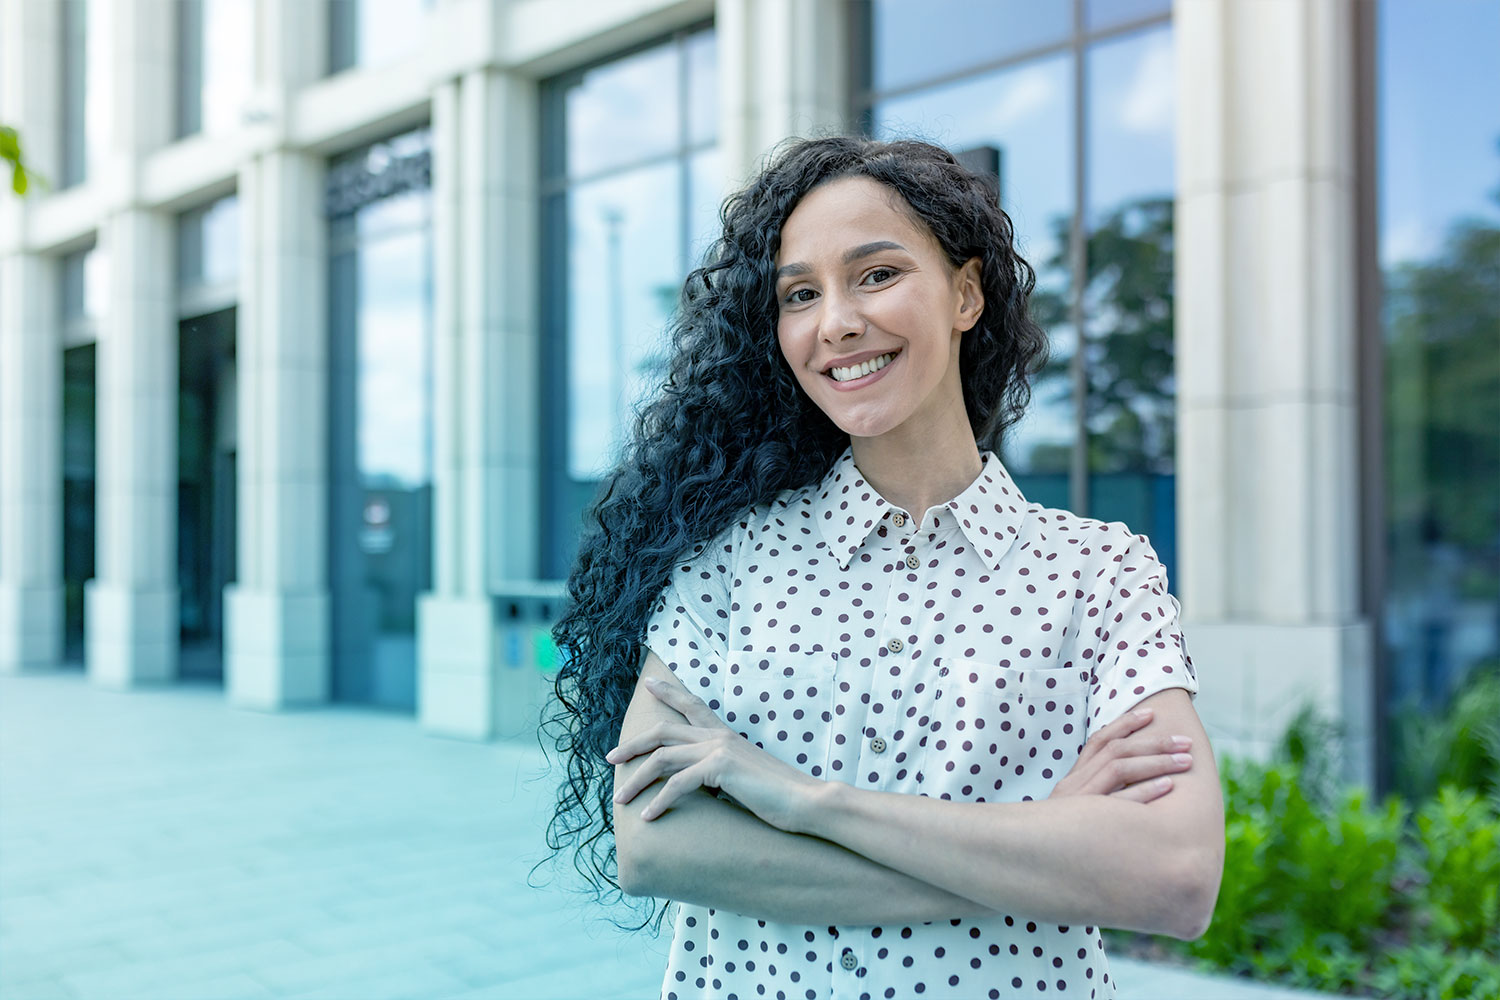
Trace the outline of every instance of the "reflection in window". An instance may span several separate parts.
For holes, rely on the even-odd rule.
[[[723,176],[716,147],[713,31],[700,29],[605,64],[552,81],[543,87],[543,165],[544,313],[549,351],[544,361],[549,411],[544,420],[543,573],[561,576],[573,556],[581,513],[612,459],[637,404],[661,384],[666,360],[663,336],[683,278],[716,231]]]
[[[1087,386],[1086,423],[1090,516],[1105,520],[1122,520],[1155,539],[1160,554],[1170,561],[1175,507],[1175,416],[1173,282],[1174,100],[1172,36],[1170,25],[1093,46],[1088,53],[1089,67],[1087,203],[1089,208],[1084,303],[1088,332],[1085,366]]]
[[[1385,447],[1387,558],[1384,633],[1388,664],[1388,710],[1413,703],[1440,706],[1472,671],[1500,669],[1500,374],[1500,108],[1500,73],[1493,55],[1500,36],[1500,0],[1447,5],[1404,0],[1381,0],[1377,27],[1379,252],[1384,288]]]
[[[433,427],[430,131],[424,129],[336,158],[328,167],[326,203],[330,218],[330,488],[335,698],[405,708],[415,706],[415,608],[417,595],[431,588],[432,544]]]
[[[1032,313],[1048,332],[1052,356],[1033,380],[1032,403],[1023,419],[1007,431],[1001,455],[1028,498],[1128,525],[1149,535],[1171,573],[1175,546],[1172,211],[1174,194],[1173,57],[1168,0],[1092,0],[1087,4],[962,4],[950,8],[877,0],[867,7],[869,124],[877,138],[920,136],[962,153],[985,145],[1000,151],[1001,203],[1014,222],[1018,249],[1038,273]],[[923,33],[942,37],[933,45],[912,44]],[[1081,126],[1083,149],[1074,147]]]
[[[1071,279],[1067,254],[1072,211],[1071,165],[1075,156],[1068,112],[1073,103],[1072,57],[1063,54],[880,102],[871,110],[877,138],[921,135],[957,151],[987,145],[1000,150],[1001,204],[1014,221],[1019,250],[1038,272],[1035,314],[1048,330],[1052,353],[1048,367],[1034,382],[1032,403],[1025,418],[1007,433],[1003,458],[1030,499],[1065,507],[1068,501],[1068,477],[1076,433],[1070,365],[1076,342],[1070,320]]]
[[[96,247],[65,255],[61,261],[62,283],[61,313],[64,327],[68,332],[70,340],[80,339],[83,335],[92,336],[92,325],[103,313],[106,289],[105,254]]]
[[[236,195],[229,195],[210,204],[184,212],[178,219],[178,264],[180,285],[185,288],[220,285],[237,279],[239,266],[240,232],[239,202]]]
[[[86,0],[63,0],[59,10],[62,41],[60,56],[61,150],[61,170],[60,185],[65,188],[82,183],[87,173],[87,145],[89,132],[88,73],[88,38],[89,6]]]
[[[178,108],[177,135],[181,137],[200,132],[216,134],[239,125],[252,80],[254,49],[253,4],[238,0],[178,0]]]
[[[414,49],[429,10],[434,6],[434,0],[329,0],[329,74],[358,66],[377,66],[394,62]]]
[[[925,0],[919,4],[903,0],[875,0],[870,4],[871,66],[871,88],[885,93],[940,75],[984,66],[999,59],[1067,41],[1070,29],[1071,5],[1067,3],[1038,3],[1033,0]]]

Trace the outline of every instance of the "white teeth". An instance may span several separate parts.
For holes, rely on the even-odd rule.
[[[886,366],[895,356],[894,351],[852,366],[831,368],[829,373],[836,381],[843,382],[859,378],[879,370]]]

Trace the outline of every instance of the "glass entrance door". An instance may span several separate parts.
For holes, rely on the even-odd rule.
[[[178,578],[180,590],[181,650],[178,670],[182,677],[223,681],[223,588],[235,578],[235,401],[234,384],[235,309],[231,308],[182,322],[179,327],[178,486]]]

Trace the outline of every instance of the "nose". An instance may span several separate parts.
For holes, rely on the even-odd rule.
[[[819,332],[820,339],[829,344],[837,344],[864,333],[865,323],[858,311],[852,297],[837,291],[830,291],[825,293],[822,299]]]

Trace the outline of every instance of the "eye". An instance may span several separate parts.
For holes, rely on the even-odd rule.
[[[784,297],[784,301],[789,304],[804,304],[811,301],[817,296],[813,289],[802,287],[793,290]]]
[[[899,271],[890,267],[877,267],[868,272],[865,276],[865,283],[874,284],[885,284],[899,275]]]

